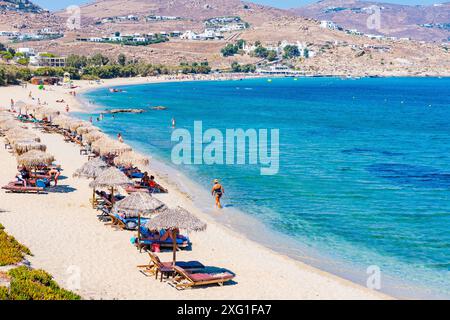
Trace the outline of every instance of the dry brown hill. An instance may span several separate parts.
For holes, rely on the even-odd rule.
[[[356,28],[360,31],[367,33],[387,35],[387,36],[408,37],[418,40],[431,41],[440,41],[447,40],[450,36],[450,2],[432,5],[402,5],[372,1],[350,0],[323,0],[303,7],[292,9],[292,11],[301,16],[314,18],[320,20],[327,20],[332,21],[345,28],[352,29]],[[377,30],[367,28],[367,19],[374,12],[366,9],[371,6],[376,6],[381,8],[381,28]],[[430,26],[420,26],[428,24]]]

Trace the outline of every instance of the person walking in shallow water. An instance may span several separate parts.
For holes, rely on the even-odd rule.
[[[214,182],[214,184],[211,192],[214,197],[215,195],[216,202],[215,204],[217,208],[221,209],[222,207],[220,200],[222,196],[224,193],[224,189],[217,179],[215,179]]]

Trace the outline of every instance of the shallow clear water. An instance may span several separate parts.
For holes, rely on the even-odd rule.
[[[280,130],[280,173],[274,176],[260,176],[260,165],[179,166],[175,167],[209,190],[213,178],[220,178],[226,189],[225,210],[236,208],[255,218],[271,229],[292,240],[290,247],[306,247],[333,261],[343,262],[335,273],[347,274],[353,271],[361,283],[365,282],[365,269],[372,264],[380,267],[389,291],[401,296],[450,296],[450,79],[388,78],[345,80],[334,78],[295,79],[256,79],[239,81],[168,83],[120,87],[126,92],[112,94],[106,89],[88,92],[83,98],[105,108],[144,108],[150,111],[143,114],[120,114],[97,123],[105,131],[114,135],[121,132],[126,141],[160,159],[169,160],[172,147],[170,121],[175,116],[178,128],[193,129],[193,121],[203,120],[203,129],[216,128],[224,131],[228,128],[276,128]],[[166,111],[150,110],[155,105],[168,106]],[[277,233],[260,236],[274,238]],[[92,115],[79,115],[86,118]]]

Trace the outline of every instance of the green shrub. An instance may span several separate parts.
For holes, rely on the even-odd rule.
[[[29,249],[18,242],[14,237],[10,236],[4,231],[4,227],[0,223],[0,266],[12,265],[16,264],[20,262],[24,259],[25,255],[32,255]]]
[[[3,300],[9,300],[9,291],[7,287],[0,286],[0,301]]]
[[[53,279],[51,275],[42,270],[32,270],[25,266],[22,266],[11,270],[7,273],[11,278],[9,297],[10,300],[79,300],[82,298],[74,293],[59,287],[57,283]]]
[[[85,80],[94,81],[101,79],[97,76],[86,74],[87,75],[82,75],[81,78],[81,80]]]

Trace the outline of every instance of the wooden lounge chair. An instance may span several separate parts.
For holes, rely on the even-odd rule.
[[[215,273],[192,273],[178,266],[174,266],[174,270],[177,274],[174,278],[173,283],[177,289],[181,289],[180,290],[188,288],[213,284],[217,284],[221,286],[226,282],[232,280],[235,276],[229,272]]]
[[[14,193],[44,193],[44,188],[40,187],[32,186],[24,186],[23,183],[19,182],[11,182],[7,185],[2,187],[2,189],[6,190],[7,192]]]
[[[172,275],[172,277],[175,273],[174,267],[172,262],[161,262],[158,256],[151,252],[148,252],[150,259],[149,265],[141,265],[137,267],[144,270],[141,270],[141,272],[147,275],[151,276],[155,275],[155,279],[157,279],[159,274],[161,274],[160,281],[162,282],[164,275],[168,278]],[[189,270],[191,272],[203,270],[206,267],[198,261],[193,261],[185,262],[179,261],[175,265],[185,270]]]

